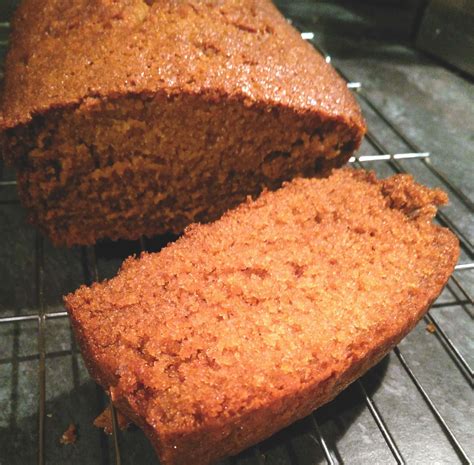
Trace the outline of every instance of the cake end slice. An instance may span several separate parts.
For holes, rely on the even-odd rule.
[[[277,191],[263,193],[256,201],[250,200],[212,224],[190,226],[184,236],[158,253],[127,259],[115,279],[81,288],[64,298],[75,333],[91,376],[110,393],[114,404],[146,432],[164,465],[209,464],[253,445],[334,398],[339,392],[374,365],[413,328],[439,294],[453,270],[459,254],[458,240],[450,231],[431,223],[436,207],[447,202],[447,194],[416,184],[410,176],[399,175],[378,181],[373,173],[342,169],[323,179],[297,179]]]

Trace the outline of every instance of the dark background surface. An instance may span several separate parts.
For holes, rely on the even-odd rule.
[[[330,53],[334,63],[342,69],[352,81],[360,81],[364,92],[424,151],[430,151],[433,165],[441,169],[467,195],[473,198],[474,122],[473,83],[460,74],[412,48],[416,27],[426,2],[377,1],[369,2],[293,2],[277,2],[284,13],[300,23],[304,30],[314,32],[316,42]],[[75,348],[67,318],[47,319],[46,330],[46,399],[45,448],[46,464],[113,464],[114,457],[112,441],[91,425],[105,404],[104,396],[90,379]],[[0,325],[0,465],[35,463],[37,451],[38,367],[37,320]],[[377,406],[405,460],[412,464],[461,463],[452,446],[397,357],[393,353],[363,379],[363,385]],[[427,332],[423,321],[400,345],[403,354],[469,455],[474,458],[474,443],[472,439],[474,397],[470,386],[445,349],[439,335]],[[16,201],[15,186],[0,186],[0,317],[34,314],[38,311],[37,278],[38,265],[35,230],[26,223],[24,212]],[[336,463],[396,463],[366,405],[359,385],[355,384],[328,406],[318,411],[315,416]],[[44,241],[44,297],[47,312],[62,311],[61,296],[75,289],[92,274],[87,252],[80,249],[56,249]],[[256,464],[261,452],[267,464],[308,464],[325,463],[323,452],[315,439],[311,418],[288,429],[231,463]],[[430,311],[471,366],[474,362],[472,306],[452,283]],[[101,244],[96,248],[100,278],[112,276],[123,258],[132,253],[139,253],[139,243]],[[121,435],[122,462],[128,464],[155,463],[153,452],[140,431],[133,430]],[[369,127],[392,153],[412,151],[363,103]],[[472,242],[474,228],[471,211],[448,189],[452,203],[443,211]],[[443,185],[419,160],[402,162],[404,168],[414,173],[418,180],[430,185]],[[78,425],[79,439],[75,445],[59,445],[59,438],[70,422]],[[473,271],[464,271],[455,275],[472,294]],[[14,1],[0,1],[0,21],[8,20]],[[382,175],[392,174],[394,169],[385,163],[370,163],[366,167],[375,169]],[[358,154],[367,155],[380,152],[366,141]],[[472,251],[465,247],[460,262],[472,262]],[[0,25],[0,41],[7,39],[8,27]],[[7,169],[2,176],[4,180],[14,179],[14,173]],[[146,242],[147,247],[159,248],[160,240]]]

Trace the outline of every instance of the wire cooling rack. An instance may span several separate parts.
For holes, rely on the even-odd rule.
[[[337,419],[342,413],[330,405],[325,412],[317,411],[292,430],[289,435],[277,436],[273,443],[258,445],[240,455],[225,462],[231,464],[287,464],[326,463],[331,465],[342,463],[364,463],[363,459],[350,452],[340,450],[331,434],[331,428],[326,426],[328,417]],[[362,83],[350,81],[342,71],[338,70],[347,83],[348,87],[354,90],[364,110],[369,112],[391,131],[408,150],[401,153],[393,153],[381,137],[368,130],[364,147],[369,149],[376,154],[355,156],[349,162],[359,168],[369,167],[385,174],[410,172],[414,166],[427,172],[471,215],[474,209],[472,201],[441,171],[431,163],[430,154],[408,138],[400,127],[392,122],[364,91]],[[36,462],[40,465],[50,462],[45,452],[47,375],[46,362],[51,354],[46,350],[48,325],[54,320],[67,318],[66,311],[49,311],[44,295],[45,283],[45,242],[40,234],[36,233],[34,252],[36,301],[36,310],[25,314],[0,316],[0,327],[15,324],[17,328],[28,322],[37,322],[37,353],[32,355],[38,362],[38,372],[32,388],[38,387],[37,437],[22,447],[35,448]],[[383,403],[376,400],[377,394],[373,387],[373,375],[368,374],[356,382],[350,388],[352,395],[351,401],[358,403],[369,414],[389,455],[378,455],[374,463],[391,462],[400,464],[413,463],[411,452],[399,444],[398,438],[403,436],[393,425],[395,416],[403,416],[402,411],[387,410]],[[450,461],[456,459],[458,463],[471,464],[471,458],[456,433],[456,423],[444,416],[431,391],[419,377],[424,367],[413,366],[405,355],[405,349],[399,346],[394,349],[391,357],[397,359],[401,374],[418,393],[418,404],[423,404],[429,418],[423,421],[435,422],[444,436],[444,449],[449,444],[451,457],[442,463],[455,463]],[[435,218],[439,223],[451,229],[458,236],[462,250],[461,260],[447,286],[449,298],[435,304],[433,308],[447,307],[460,309],[468,314],[470,324],[473,318],[472,309],[473,299],[462,275],[474,269],[472,243],[462,229],[444,212],[440,211]],[[467,387],[473,388],[473,370],[462,351],[453,340],[451,331],[445,330],[445,320],[440,321],[431,308],[424,318],[425,322],[434,334],[432,336],[446,353]],[[109,403],[112,416],[113,432],[108,447],[112,450],[102,462],[119,464],[126,463],[130,455],[130,440],[125,451],[123,445],[125,433],[119,431],[116,414],[113,405]],[[83,282],[87,284],[100,279],[97,247],[84,247],[80,250],[83,272]],[[17,199],[2,195],[17,184],[13,179],[3,179],[3,166],[0,170],[0,208],[18,204]],[[314,32],[304,31],[301,36],[312,43],[330,63],[331,57],[316,44]],[[63,353],[72,356],[73,369],[77,372],[78,354],[73,342],[71,348]],[[147,250],[150,242],[143,237],[136,245],[137,250]],[[428,449],[436,446],[436,440],[428,436],[424,445]],[[8,29],[9,23],[1,23],[0,27]],[[450,390],[449,381],[440,380]],[[7,358],[0,360],[0,364],[9,362]],[[309,441],[301,442],[301,436],[305,436]],[[427,452],[427,463],[432,463]],[[8,464],[11,457],[4,457]],[[10,402],[16,402],[14,394]],[[419,443],[410,447],[420,447]],[[0,454],[0,464],[4,463]],[[135,461],[131,463],[150,463]]]

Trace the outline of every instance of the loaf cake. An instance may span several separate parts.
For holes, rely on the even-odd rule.
[[[210,221],[265,187],[275,188],[296,175],[308,176],[345,163],[360,143],[365,127],[357,104],[341,78],[285,20],[269,0],[160,1],[134,0],[76,0],[68,3],[51,0],[23,0],[12,24],[11,48],[6,59],[5,85],[0,107],[0,128],[4,157],[17,168],[19,193],[34,222],[57,244],[90,244],[103,237],[132,239],[168,232],[180,233],[189,223]]]
[[[448,201],[445,193],[416,184],[410,176],[400,175],[378,181],[372,173],[342,169],[323,179],[297,179],[276,191],[263,193],[256,201],[249,200],[214,223],[189,227],[183,237],[160,252],[126,260],[116,278],[78,290],[64,298],[89,374],[109,392],[118,409],[143,429],[155,447],[163,465],[207,465],[256,443],[334,398],[344,388],[375,364],[412,329],[441,291],[454,268],[459,252],[459,242],[449,230],[430,223],[437,206]]]

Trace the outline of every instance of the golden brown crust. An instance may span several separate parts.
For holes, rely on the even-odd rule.
[[[379,182],[372,173],[340,169],[326,179],[297,179],[275,192],[268,192],[232,211],[213,224],[191,226],[183,237],[157,254],[143,254],[139,259],[129,258],[113,280],[81,289],[65,298],[73,327],[90,373],[110,393],[115,404],[147,434],[165,465],[185,465],[192,456],[194,464],[205,465],[257,442],[327,402],[379,360],[409,332],[440,293],[457,261],[460,247],[453,233],[430,222],[436,206],[447,202],[446,194],[417,185],[410,176],[396,176]]]
[[[318,111],[328,117],[337,118],[352,126],[364,126],[360,110],[340,77],[285,20],[269,0],[183,1],[159,1],[129,0],[118,2],[107,0],[64,2],[53,0],[23,0],[12,23],[11,48],[6,59],[5,86],[1,106],[0,129],[27,123],[35,116],[51,110],[80,104],[90,98],[112,99],[129,94],[152,93],[163,90],[169,96],[183,93],[206,94],[208,99],[243,98],[249,106],[256,102],[294,108],[303,113]]]

